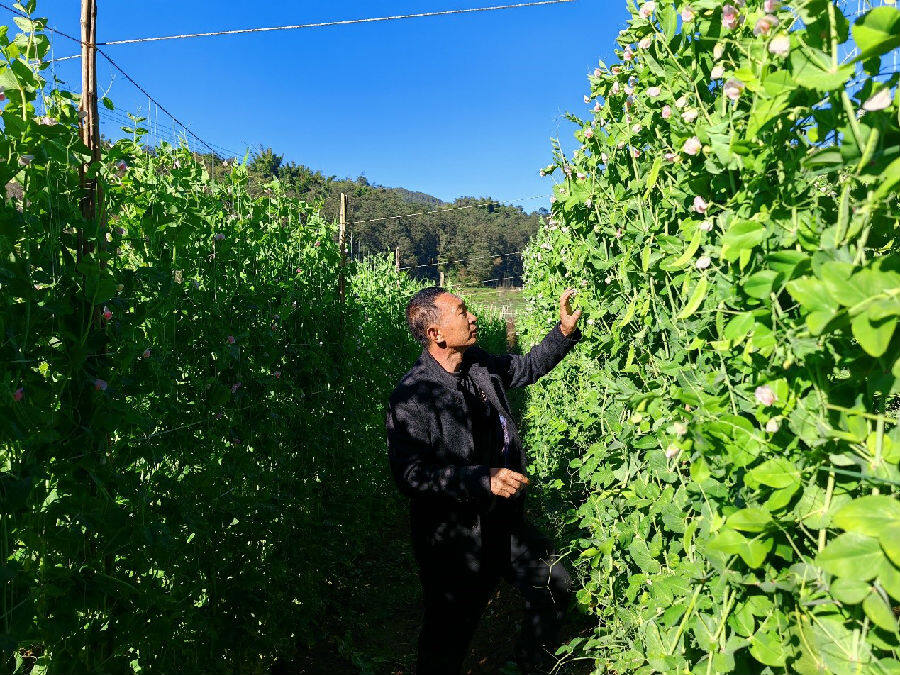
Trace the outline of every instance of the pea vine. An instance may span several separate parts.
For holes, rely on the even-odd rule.
[[[560,649],[561,658],[593,658],[598,672],[675,673],[900,673],[897,609],[900,593],[900,432],[896,413],[900,385],[900,257],[898,251],[900,132],[896,73],[887,72],[891,51],[900,47],[900,11],[887,5],[864,12],[852,25],[837,3],[815,0],[785,6],[776,0],[724,3],[700,0],[681,5],[650,1],[629,7],[631,18],[617,39],[621,63],[599,66],[589,77],[588,120],[571,114],[580,146],[569,158],[556,145],[555,162],[541,173],[562,172],[549,220],[526,255],[527,339],[537,340],[551,318],[541,310],[563,286],[576,286],[587,321],[584,344],[534,389],[526,414],[535,473],[544,478],[545,504],[571,506],[557,521],[581,573],[580,604],[598,619],[597,631]]]

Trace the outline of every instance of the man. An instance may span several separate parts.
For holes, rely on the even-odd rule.
[[[477,321],[462,299],[437,286],[420,290],[407,305],[406,316],[411,333],[424,347],[422,354],[391,395],[386,418],[389,461],[392,474],[401,492],[411,498],[410,512],[413,547],[423,588],[425,614],[418,645],[418,675],[458,674],[480,616],[501,576],[517,587],[524,597],[527,617],[516,644],[516,657],[522,671],[529,672],[555,648],[554,641],[572,594],[570,575],[554,558],[549,540],[523,518],[524,488],[531,482],[524,474],[523,448],[510,412],[506,389],[532,384],[558,364],[582,336],[576,325],[582,312],[573,312],[570,303],[574,290],[565,290],[560,299],[560,322],[526,355],[492,355],[477,346]]]

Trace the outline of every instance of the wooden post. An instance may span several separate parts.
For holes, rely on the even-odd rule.
[[[395,268],[397,281],[396,282],[398,289],[400,285],[400,249],[399,245],[395,247]]]
[[[97,11],[96,0],[82,0],[81,14],[82,66],[82,94],[79,108],[81,139],[90,151],[91,157],[90,162],[81,166],[81,183],[83,191],[81,205],[82,214],[87,221],[92,221],[99,216],[100,206],[100,197],[97,181],[88,175],[92,165],[97,165],[100,160],[100,147],[99,118],[97,104],[96,47],[96,19]]]
[[[445,282],[445,278],[444,271],[440,270],[442,271],[439,271],[439,287],[443,287]]]
[[[345,301],[345,283],[346,247],[346,233],[348,202],[347,194],[340,193],[340,225],[339,234],[340,256],[339,281],[339,298],[342,306]]]

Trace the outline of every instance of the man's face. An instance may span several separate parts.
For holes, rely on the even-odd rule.
[[[477,340],[477,319],[467,308],[465,302],[455,294],[443,293],[435,299],[435,303],[442,313],[437,327],[440,331],[439,342],[441,338],[445,343],[444,347],[454,349],[465,348],[475,344]]]

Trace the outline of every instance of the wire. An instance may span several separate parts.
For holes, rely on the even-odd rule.
[[[210,37],[254,33],[330,27],[357,24],[373,23],[418,18],[426,18],[462,14],[486,12],[531,7],[551,5],[574,2],[576,0],[541,0],[539,1],[474,8],[426,12],[403,15],[399,15],[288,25],[193,33],[164,36],[139,38],[102,42],[98,42],[98,46],[108,46],[205,37]],[[60,60],[79,57],[75,55]]]
[[[496,201],[490,201],[479,203],[445,208],[399,215],[382,217],[363,220],[356,220],[348,222],[347,225],[352,225],[384,221],[431,214],[459,210],[495,205],[500,206],[504,205]],[[542,194],[513,200],[506,203],[509,204],[543,198],[547,198],[553,195]]]
[[[515,251],[513,252],[475,257],[466,259],[447,261],[441,261],[433,263],[398,268],[401,270],[417,269],[421,268],[452,264],[474,260],[479,260],[500,257],[504,257],[521,253],[524,251]]]
[[[157,100],[153,97],[139,84],[107,54],[102,50],[95,47],[97,52],[105,58],[115,70],[124,76],[127,80],[176,123],[183,128],[185,132],[211,151],[216,153],[212,146],[196,134],[185,124],[177,118]],[[75,42],[80,45],[85,46],[82,40],[45,24],[44,29],[57,34],[70,40]],[[29,15],[0,1],[0,7],[1,7],[19,16],[30,19]]]

